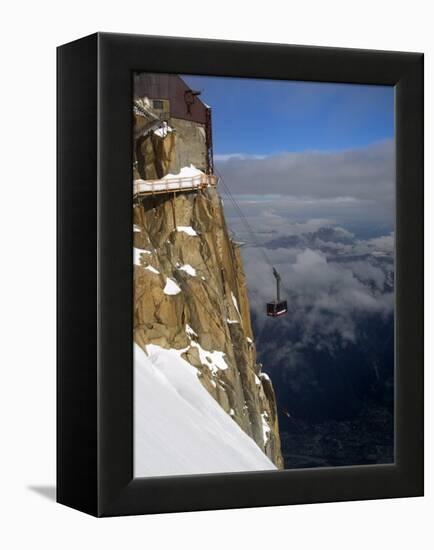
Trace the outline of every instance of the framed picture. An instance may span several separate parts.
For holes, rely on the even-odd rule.
[[[100,33],[58,47],[58,502],[97,516],[105,516],[414,496],[423,495],[423,54],[263,44]]]

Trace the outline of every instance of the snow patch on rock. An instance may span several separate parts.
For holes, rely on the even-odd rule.
[[[142,254],[151,254],[151,252],[147,250],[134,247],[133,248],[133,261],[134,265],[141,266]]]
[[[177,226],[177,228],[176,228],[178,232],[183,232],[191,236],[198,236],[197,232],[190,226]]]
[[[172,279],[168,277],[166,280],[166,284],[163,292],[167,295],[176,295],[181,292],[181,289],[176,282]]]
[[[177,174],[172,174],[170,173],[165,176],[161,179],[166,180],[167,180],[183,178],[189,178],[197,176],[202,175],[205,173],[198,169],[192,164],[189,165],[191,166],[182,167],[179,173]]]
[[[164,138],[170,133],[174,130],[167,124],[167,122],[163,122],[162,126],[154,131],[154,134],[158,136],[159,137]]]
[[[269,434],[272,432],[268,423],[268,414],[264,411],[261,415],[263,432],[264,444],[266,444],[269,438]]]
[[[211,351],[205,350],[196,342],[192,341],[191,344],[192,347],[196,347],[198,350],[201,363],[206,366],[215,374],[220,370],[227,370],[228,366],[224,358],[224,352],[218,351]]]
[[[189,324],[186,324],[186,331],[187,335],[191,338],[193,336],[198,337],[197,333],[195,332]]]
[[[240,317],[241,317],[240,311],[239,309],[237,300],[233,292],[231,290],[231,293],[232,301],[237,312]]]
[[[145,267],[145,269],[155,274],[159,274],[160,272],[152,266],[150,265],[149,265]]]
[[[196,276],[196,269],[194,268],[189,264],[185,264],[181,266],[178,269],[184,271],[190,275],[191,276]]]

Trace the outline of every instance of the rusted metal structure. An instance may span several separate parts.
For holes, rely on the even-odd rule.
[[[134,99],[145,97],[158,102],[160,100],[169,100],[170,104],[170,116],[174,118],[178,118],[196,122],[206,125],[207,121],[207,111],[209,108],[199,99],[200,92],[195,91],[190,89],[186,83],[177,75],[169,74],[136,73],[134,77]],[[154,110],[159,108],[158,103],[153,105]]]
[[[200,100],[200,91],[192,90],[178,75],[172,74],[134,73],[134,103],[137,108],[137,101],[145,97],[150,101],[150,106],[155,117],[162,121],[169,122],[170,119],[177,119],[195,123],[202,126],[205,131],[206,155],[206,174],[213,174],[212,122],[212,109]],[[152,127],[158,127],[158,123],[154,123]]]
[[[205,132],[207,152],[207,174],[214,174],[213,151],[212,128],[212,123],[211,108],[206,108],[206,117]]]

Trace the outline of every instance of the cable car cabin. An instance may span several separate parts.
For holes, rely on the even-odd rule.
[[[280,283],[281,279],[279,274],[273,266],[273,274],[276,280],[276,300],[267,303],[266,308],[267,316],[275,317],[279,317],[287,314],[288,309],[286,300],[280,300]]]
[[[287,301],[285,300],[283,301],[273,301],[266,304],[267,310],[267,316],[276,317],[282,316],[287,314]]]

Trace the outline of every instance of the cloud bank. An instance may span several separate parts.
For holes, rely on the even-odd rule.
[[[326,351],[332,354],[349,343],[356,344],[361,322],[373,315],[384,320],[390,319],[394,311],[394,233],[377,238],[363,240],[356,238],[354,234],[330,221],[320,219],[291,224],[286,220],[281,220],[285,230],[273,233],[274,238],[258,246],[248,244],[241,248],[249,291],[251,308],[255,316],[255,327],[257,331],[267,330],[270,321],[264,314],[265,303],[275,297],[275,284],[270,264],[277,268],[282,277],[283,295],[288,300],[289,314],[280,320],[280,334],[286,334],[288,339],[282,348],[287,355],[292,357],[304,349],[313,348]],[[274,218],[275,228],[279,224]]]
[[[394,223],[395,193],[395,156],[393,140],[388,140],[358,149],[328,153],[320,152],[287,153],[259,158],[238,155],[232,156],[228,155],[224,160],[216,161],[216,166],[224,181],[220,189],[224,198],[226,184],[248,217],[255,218],[259,215],[264,218],[267,211],[271,222],[273,214],[290,219],[302,221],[309,219],[326,217],[343,225],[373,225],[392,230]]]
[[[361,199],[394,200],[394,141],[388,140],[364,148],[330,153],[310,151],[298,153],[288,153],[260,158],[239,155],[226,156],[226,160],[219,160],[218,167],[225,179],[230,182],[232,192],[236,194],[278,194],[297,197],[311,197],[327,199],[345,197],[351,197]]]

